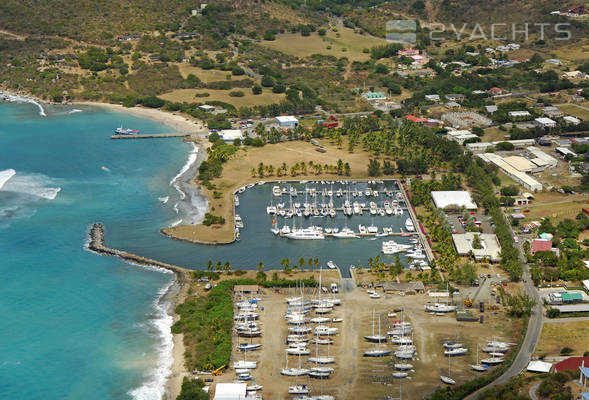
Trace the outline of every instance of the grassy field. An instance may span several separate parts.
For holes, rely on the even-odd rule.
[[[159,97],[169,101],[188,102],[222,101],[233,105],[237,108],[247,106],[264,105],[276,103],[280,103],[285,98],[285,94],[276,94],[267,89],[261,95],[253,95],[250,88],[236,88],[229,90],[199,89],[178,89],[164,94]],[[233,91],[241,91],[246,95],[242,97],[232,97],[228,94]],[[209,97],[194,97],[200,93],[210,93]]]
[[[568,105],[563,105],[558,107],[560,110],[566,113],[586,121],[587,120],[589,120],[589,110],[584,109],[573,104],[566,104]]]
[[[565,195],[555,192],[542,192],[535,194],[535,201],[530,206],[526,207],[531,211],[525,214],[526,216],[526,220],[538,220],[544,217],[550,217],[554,223],[566,218],[574,218],[587,204],[587,200],[584,196],[578,195]]]
[[[186,63],[177,63],[179,71],[183,78],[187,78],[188,74],[192,74],[196,76],[205,83],[216,81],[224,81],[228,80],[227,75],[231,76],[231,71],[222,71],[213,69],[209,70],[205,70],[199,67],[196,67]]]
[[[560,355],[560,350],[564,347],[569,347],[573,349],[573,355],[581,355],[589,349],[589,331],[587,328],[588,321],[559,322],[548,322],[543,325],[541,337],[535,352],[538,355],[547,354],[545,355],[556,356]]]
[[[485,134],[484,135],[481,139],[481,141],[486,142],[500,141],[505,140],[504,135],[508,133],[500,130],[496,127],[491,127],[484,130]]]
[[[346,28],[342,28],[339,32],[328,31],[325,37],[321,37],[315,33],[308,37],[304,37],[291,34],[279,36],[273,41],[265,41],[261,42],[262,45],[284,53],[300,57],[307,57],[313,54],[332,55],[338,57],[346,57],[352,61],[364,61],[369,59],[370,55],[362,52],[363,49],[388,43],[384,40],[354,33],[352,29]],[[326,46],[332,46],[329,51]],[[342,51],[345,47],[346,51]],[[337,37],[337,32],[340,37]]]
[[[555,57],[564,61],[568,61],[574,63],[584,63],[587,59],[587,55],[589,51],[589,42],[585,39],[580,43],[577,41],[573,44],[569,46],[559,48],[551,52]]]

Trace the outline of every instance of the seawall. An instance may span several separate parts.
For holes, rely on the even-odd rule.
[[[100,254],[119,257],[121,259],[145,266],[157,266],[174,272],[177,276],[180,284],[184,283],[192,270],[155,260],[144,257],[124,251],[107,247],[104,244],[104,236],[105,232],[103,224],[99,223],[95,223],[91,226],[89,234],[90,238],[88,245],[88,248],[93,251]]]

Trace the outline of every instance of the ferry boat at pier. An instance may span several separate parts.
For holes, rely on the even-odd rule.
[[[117,135],[135,135],[139,133],[139,130],[125,129],[121,126],[121,127],[115,129],[114,132]]]

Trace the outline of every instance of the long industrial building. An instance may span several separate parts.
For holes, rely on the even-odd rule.
[[[512,165],[504,160],[501,156],[493,153],[486,153],[477,155],[484,161],[492,163],[498,167],[504,173],[524,187],[532,191],[538,191],[542,190],[542,184],[524,172],[517,169]],[[515,162],[511,164],[517,165]]]

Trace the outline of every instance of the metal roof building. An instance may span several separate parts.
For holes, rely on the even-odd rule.
[[[495,234],[476,233],[472,232],[467,232],[464,234],[453,234],[452,237],[456,250],[460,256],[467,256],[471,251],[477,261],[481,261],[485,259],[488,259],[493,262],[497,262],[501,260],[500,254],[501,250],[501,247]],[[479,237],[482,248],[478,249],[473,247],[475,235]]]
[[[555,306],[553,307],[557,309],[562,313],[583,312],[589,312],[589,304],[575,304],[573,305],[563,305]]]
[[[503,158],[503,161],[510,165],[519,171],[525,172],[529,172],[537,169],[537,165],[533,163],[525,158],[520,156],[509,156]]]
[[[477,206],[472,199],[470,193],[467,191],[432,191],[431,195],[436,208],[439,208],[443,209],[449,206],[454,206],[459,208],[464,207],[470,210],[474,210],[477,209]]]
[[[547,154],[541,150],[533,146],[526,147],[527,152],[531,155],[530,161],[539,166],[543,166],[549,168],[556,167],[558,163],[557,159]]]
[[[523,172],[519,171],[504,161],[499,155],[492,153],[486,153],[484,154],[480,154],[477,156],[486,162],[490,162],[494,164],[498,167],[507,175],[513,179],[521,185],[531,191],[542,190],[542,184],[530,176]]]
[[[279,116],[275,117],[275,119],[276,123],[277,122],[280,127],[293,127],[298,126],[299,122],[298,119],[293,116]]]

